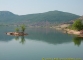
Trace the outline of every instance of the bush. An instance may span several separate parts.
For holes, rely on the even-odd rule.
[[[72,29],[77,30],[82,30],[83,29],[83,25],[81,20],[77,20],[73,23],[72,28]]]
[[[15,29],[17,33],[18,31],[19,33],[19,28],[18,27]]]

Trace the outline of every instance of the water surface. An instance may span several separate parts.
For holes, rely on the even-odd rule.
[[[0,60],[42,60],[42,58],[79,58],[83,59],[83,38],[79,38],[75,36],[66,34],[67,33],[62,33],[62,32],[51,29],[35,28],[27,28],[26,32],[30,35],[24,36],[9,36],[4,33],[11,31],[14,31],[15,27],[0,27],[1,28],[0,31]]]

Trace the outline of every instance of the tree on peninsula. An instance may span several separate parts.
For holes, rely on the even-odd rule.
[[[77,21],[76,19],[72,25],[72,29],[77,30],[78,30],[78,31],[83,29],[83,25],[81,20],[78,19]]]

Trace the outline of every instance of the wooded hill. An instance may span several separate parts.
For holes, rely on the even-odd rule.
[[[59,11],[55,10],[56,11],[52,11],[41,13],[33,14],[21,15],[17,15],[11,12],[7,11],[0,11],[0,23],[19,23],[32,24],[41,24],[39,23],[45,24],[46,22],[51,23],[59,23],[68,22],[68,21],[76,19],[80,17],[79,15],[74,14],[66,12]]]

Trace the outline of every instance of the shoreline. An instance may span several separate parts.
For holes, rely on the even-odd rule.
[[[53,29],[59,30],[65,33],[75,35],[79,37],[83,37],[83,33],[80,32],[82,31],[79,31],[66,28],[71,25],[67,24],[63,24],[61,25],[60,25],[52,27],[50,28],[55,28]]]

